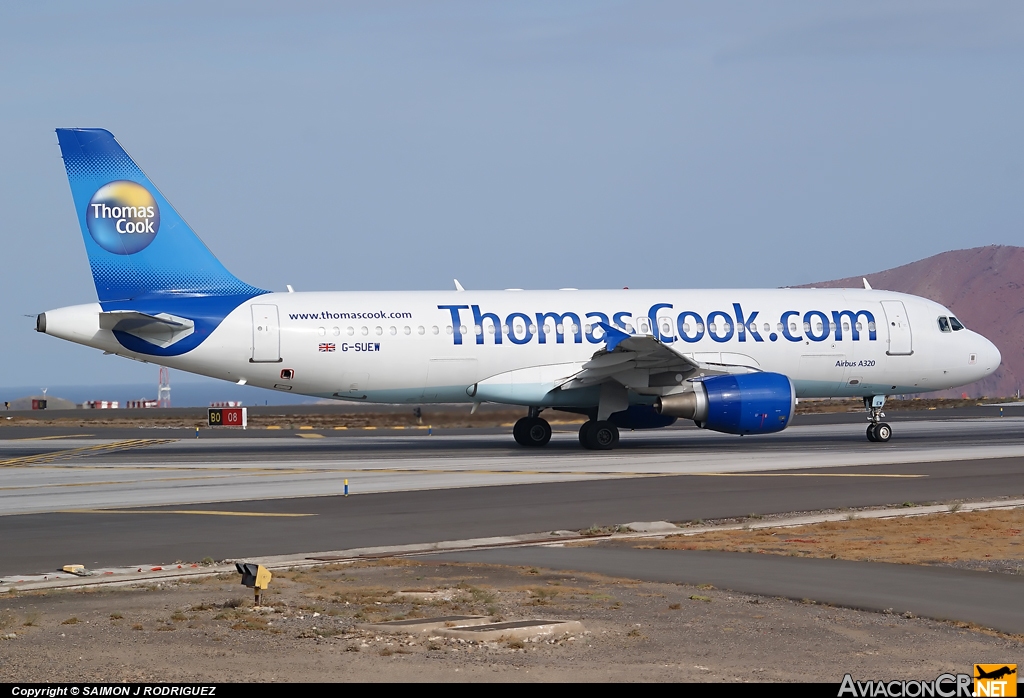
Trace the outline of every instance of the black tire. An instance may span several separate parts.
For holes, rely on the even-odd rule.
[[[607,421],[599,421],[594,423],[587,433],[587,447],[593,450],[611,450],[617,445],[619,438],[618,428],[613,424]]]
[[[868,425],[866,433],[867,439],[871,442],[876,442],[877,440],[875,435],[876,425],[873,423]]]
[[[552,432],[550,425],[547,421],[538,417],[530,419],[528,426],[522,430],[524,440],[527,445],[533,447],[542,447],[548,444],[551,438]]]
[[[516,422],[513,428],[513,436],[516,442],[520,445],[525,446],[529,445],[526,441],[524,434],[528,424],[531,418],[527,417],[523,417]]]
[[[888,442],[890,440],[892,433],[891,427],[886,423],[880,423],[876,426],[875,433],[875,441],[882,443]]]
[[[589,420],[582,425],[579,431],[579,436],[580,444],[585,448],[590,448],[588,439],[589,429],[596,423],[592,420]]]

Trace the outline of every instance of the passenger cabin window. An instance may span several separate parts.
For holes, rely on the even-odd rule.
[[[947,333],[952,331],[951,330],[948,318],[941,315],[938,319],[938,325],[940,330]]]
[[[965,329],[965,328],[956,317],[950,316],[949,319],[953,331],[957,331]]]

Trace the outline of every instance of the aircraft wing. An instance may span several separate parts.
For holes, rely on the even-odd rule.
[[[606,344],[580,370],[559,386],[563,390],[577,389],[610,381],[614,381],[643,394],[661,395],[670,392],[686,380],[692,377],[755,372],[761,369],[753,359],[739,354],[712,352],[685,354],[651,335],[630,335],[605,323],[598,323],[605,333]]]

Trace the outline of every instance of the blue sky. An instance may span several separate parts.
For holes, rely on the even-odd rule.
[[[455,276],[468,288],[781,286],[876,271],[954,248],[1021,243],[1024,173],[1024,4],[1004,2],[591,2],[91,2],[7,3],[0,7],[0,203],[3,209],[0,314],[5,331],[0,386],[155,381],[157,370],[34,333],[30,313],[96,299],[53,131],[59,125],[109,128],[229,269],[253,285],[276,290],[447,289]]]

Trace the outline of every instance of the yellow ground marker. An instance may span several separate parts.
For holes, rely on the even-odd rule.
[[[301,433],[296,435],[297,437],[309,439],[317,439],[324,438],[323,434],[313,433]]]
[[[95,436],[91,434],[72,434],[70,435],[57,435],[33,437],[29,437],[13,439],[9,439],[9,441],[32,441],[51,440],[73,438],[85,438]]]
[[[194,515],[232,516],[251,517],[309,517],[319,515],[314,513],[282,513],[260,512],[240,512],[209,510],[165,510],[159,511],[147,510],[92,509],[76,509],[74,510],[66,510],[60,513],[107,514],[161,514]]]
[[[300,426],[299,429],[302,430],[311,430],[314,428],[311,426]]]
[[[266,426],[265,429],[270,430],[280,430],[282,427],[274,425],[270,425],[272,426]]]
[[[335,429],[333,430],[346,430],[349,428],[346,426],[337,426],[333,428]]]
[[[175,442],[178,439],[131,439],[109,443],[69,449],[40,454],[10,458],[0,461],[0,467],[7,467],[23,465],[49,463],[54,461],[86,456],[104,454],[125,450]]]

